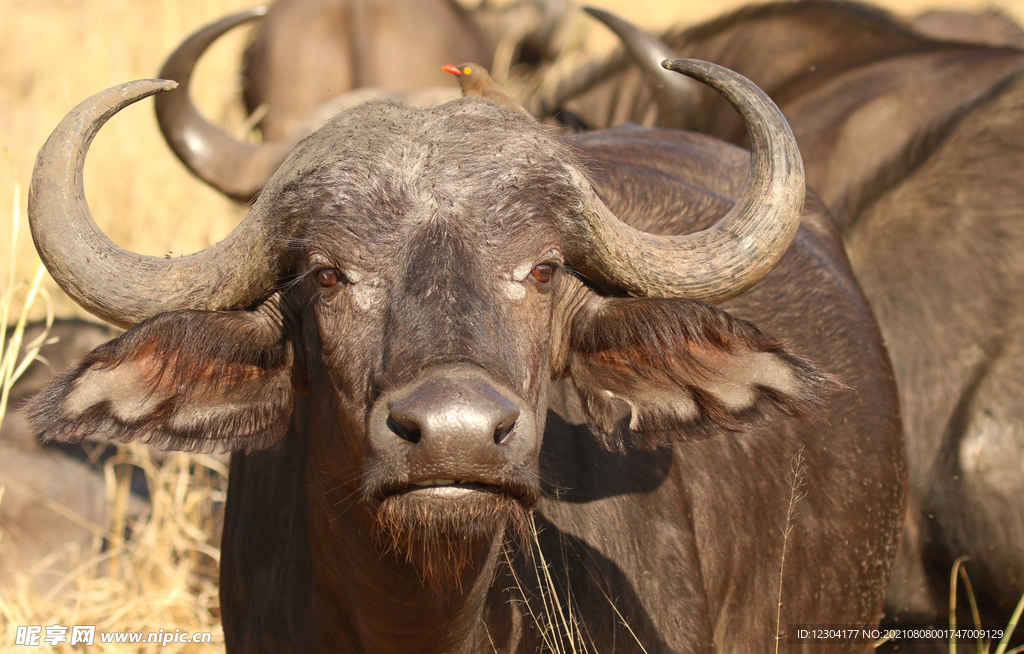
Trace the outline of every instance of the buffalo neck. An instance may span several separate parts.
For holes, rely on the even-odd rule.
[[[408,561],[404,553],[391,551],[373,535],[373,519],[365,505],[357,501],[345,502],[339,514],[339,500],[322,489],[331,488],[318,472],[321,467],[314,463],[310,469],[311,482],[307,487],[310,545],[315,586],[313,608],[324,651],[362,651],[386,654],[489,651],[491,647],[484,621],[485,606],[502,556],[503,534],[498,532],[475,548],[468,564],[457,578],[442,587],[427,582],[415,564]]]

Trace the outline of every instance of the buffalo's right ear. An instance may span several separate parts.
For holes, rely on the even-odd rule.
[[[269,301],[254,311],[178,311],[162,314],[141,323],[118,338],[93,350],[77,366],[53,380],[33,398],[27,409],[30,419],[46,441],[75,442],[93,434],[121,441],[143,441],[175,449],[196,450],[226,449],[252,451],[267,447],[281,439],[287,431],[293,404],[293,349],[276,306]]]
[[[787,348],[784,342],[715,307],[696,301],[683,299],[607,298],[592,296],[576,313],[572,322],[568,366],[593,432],[607,449],[620,450],[629,445],[643,449],[656,448],[676,442],[704,438],[724,430],[742,431],[764,423],[779,413],[802,418],[812,417],[823,397],[841,386],[836,380]]]

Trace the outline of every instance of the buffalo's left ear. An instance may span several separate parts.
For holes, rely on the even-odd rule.
[[[142,322],[118,338],[93,350],[75,367],[55,379],[28,404],[29,418],[47,441],[74,442],[95,434],[125,442],[139,440],[175,449],[206,450],[217,448],[252,451],[266,447],[280,440],[287,431],[293,404],[293,351],[275,303],[269,301],[254,311],[174,311]]]
[[[592,298],[572,319],[568,367],[592,427],[607,449],[620,450],[626,445],[653,449],[673,442],[703,438],[721,430],[740,431],[765,421],[774,411],[805,418],[825,394],[840,384],[809,362],[787,350],[781,341],[709,304],[681,299]]]

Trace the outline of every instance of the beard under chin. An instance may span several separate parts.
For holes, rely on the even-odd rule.
[[[492,550],[493,541],[509,535],[521,546],[528,544],[528,523],[527,510],[520,501],[506,494],[477,492],[468,497],[451,500],[415,497],[408,493],[388,496],[380,504],[375,514],[374,535],[381,547],[405,557],[417,570],[423,582],[438,592],[461,591],[464,572],[480,556]]]

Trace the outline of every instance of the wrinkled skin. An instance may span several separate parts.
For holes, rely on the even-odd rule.
[[[956,557],[971,556],[966,565],[988,623],[1004,624],[1024,590],[1024,505],[1024,412],[1022,408],[1024,296],[1024,228],[1019,170],[1024,169],[1024,79],[1024,53],[1017,49],[934,41],[913,32],[877,9],[850,3],[804,2],[753,7],[694,28],[671,32],[664,37],[679,55],[704,59],[730,67],[754,81],[772,97],[786,115],[803,154],[809,186],[818,191],[841,228],[855,274],[876,312],[896,373],[904,416],[910,468],[910,500],[901,554],[888,599],[889,616],[906,621],[943,619],[948,610],[949,573]],[[609,77],[604,84],[569,104],[592,126],[606,126],[624,118],[653,123],[654,102],[634,68]],[[704,89],[689,127],[741,144],[746,140],[734,111]],[[610,96],[634,101],[609,104]]]
[[[812,196],[793,245],[759,286],[719,308],[689,300],[617,297],[585,286],[562,259],[568,225],[580,220],[580,192],[568,170],[582,165],[619,218],[653,233],[684,233],[713,223],[729,209],[746,176],[747,153],[703,136],[625,128],[562,143],[527,117],[485,101],[469,98],[426,111],[372,103],[342,114],[299,146],[261,193],[253,212],[277,218],[279,251],[291,261],[291,274],[272,296],[248,312],[179,311],[156,315],[98,350],[48,388],[31,412],[46,437],[70,441],[100,429],[193,450],[218,444],[234,449],[222,555],[221,603],[228,652],[532,652],[550,646],[542,595],[557,592],[598,651],[695,652],[764,650],[775,638],[783,553],[780,624],[877,622],[902,517],[904,458],[892,375],[869,308],[854,281],[833,226]],[[420,400],[441,384],[459,386],[436,401],[457,406],[439,433]],[[518,417],[507,432],[483,411],[507,404]],[[550,566],[553,588],[536,571],[542,557]],[[868,644],[847,643],[835,651],[865,652]]]

